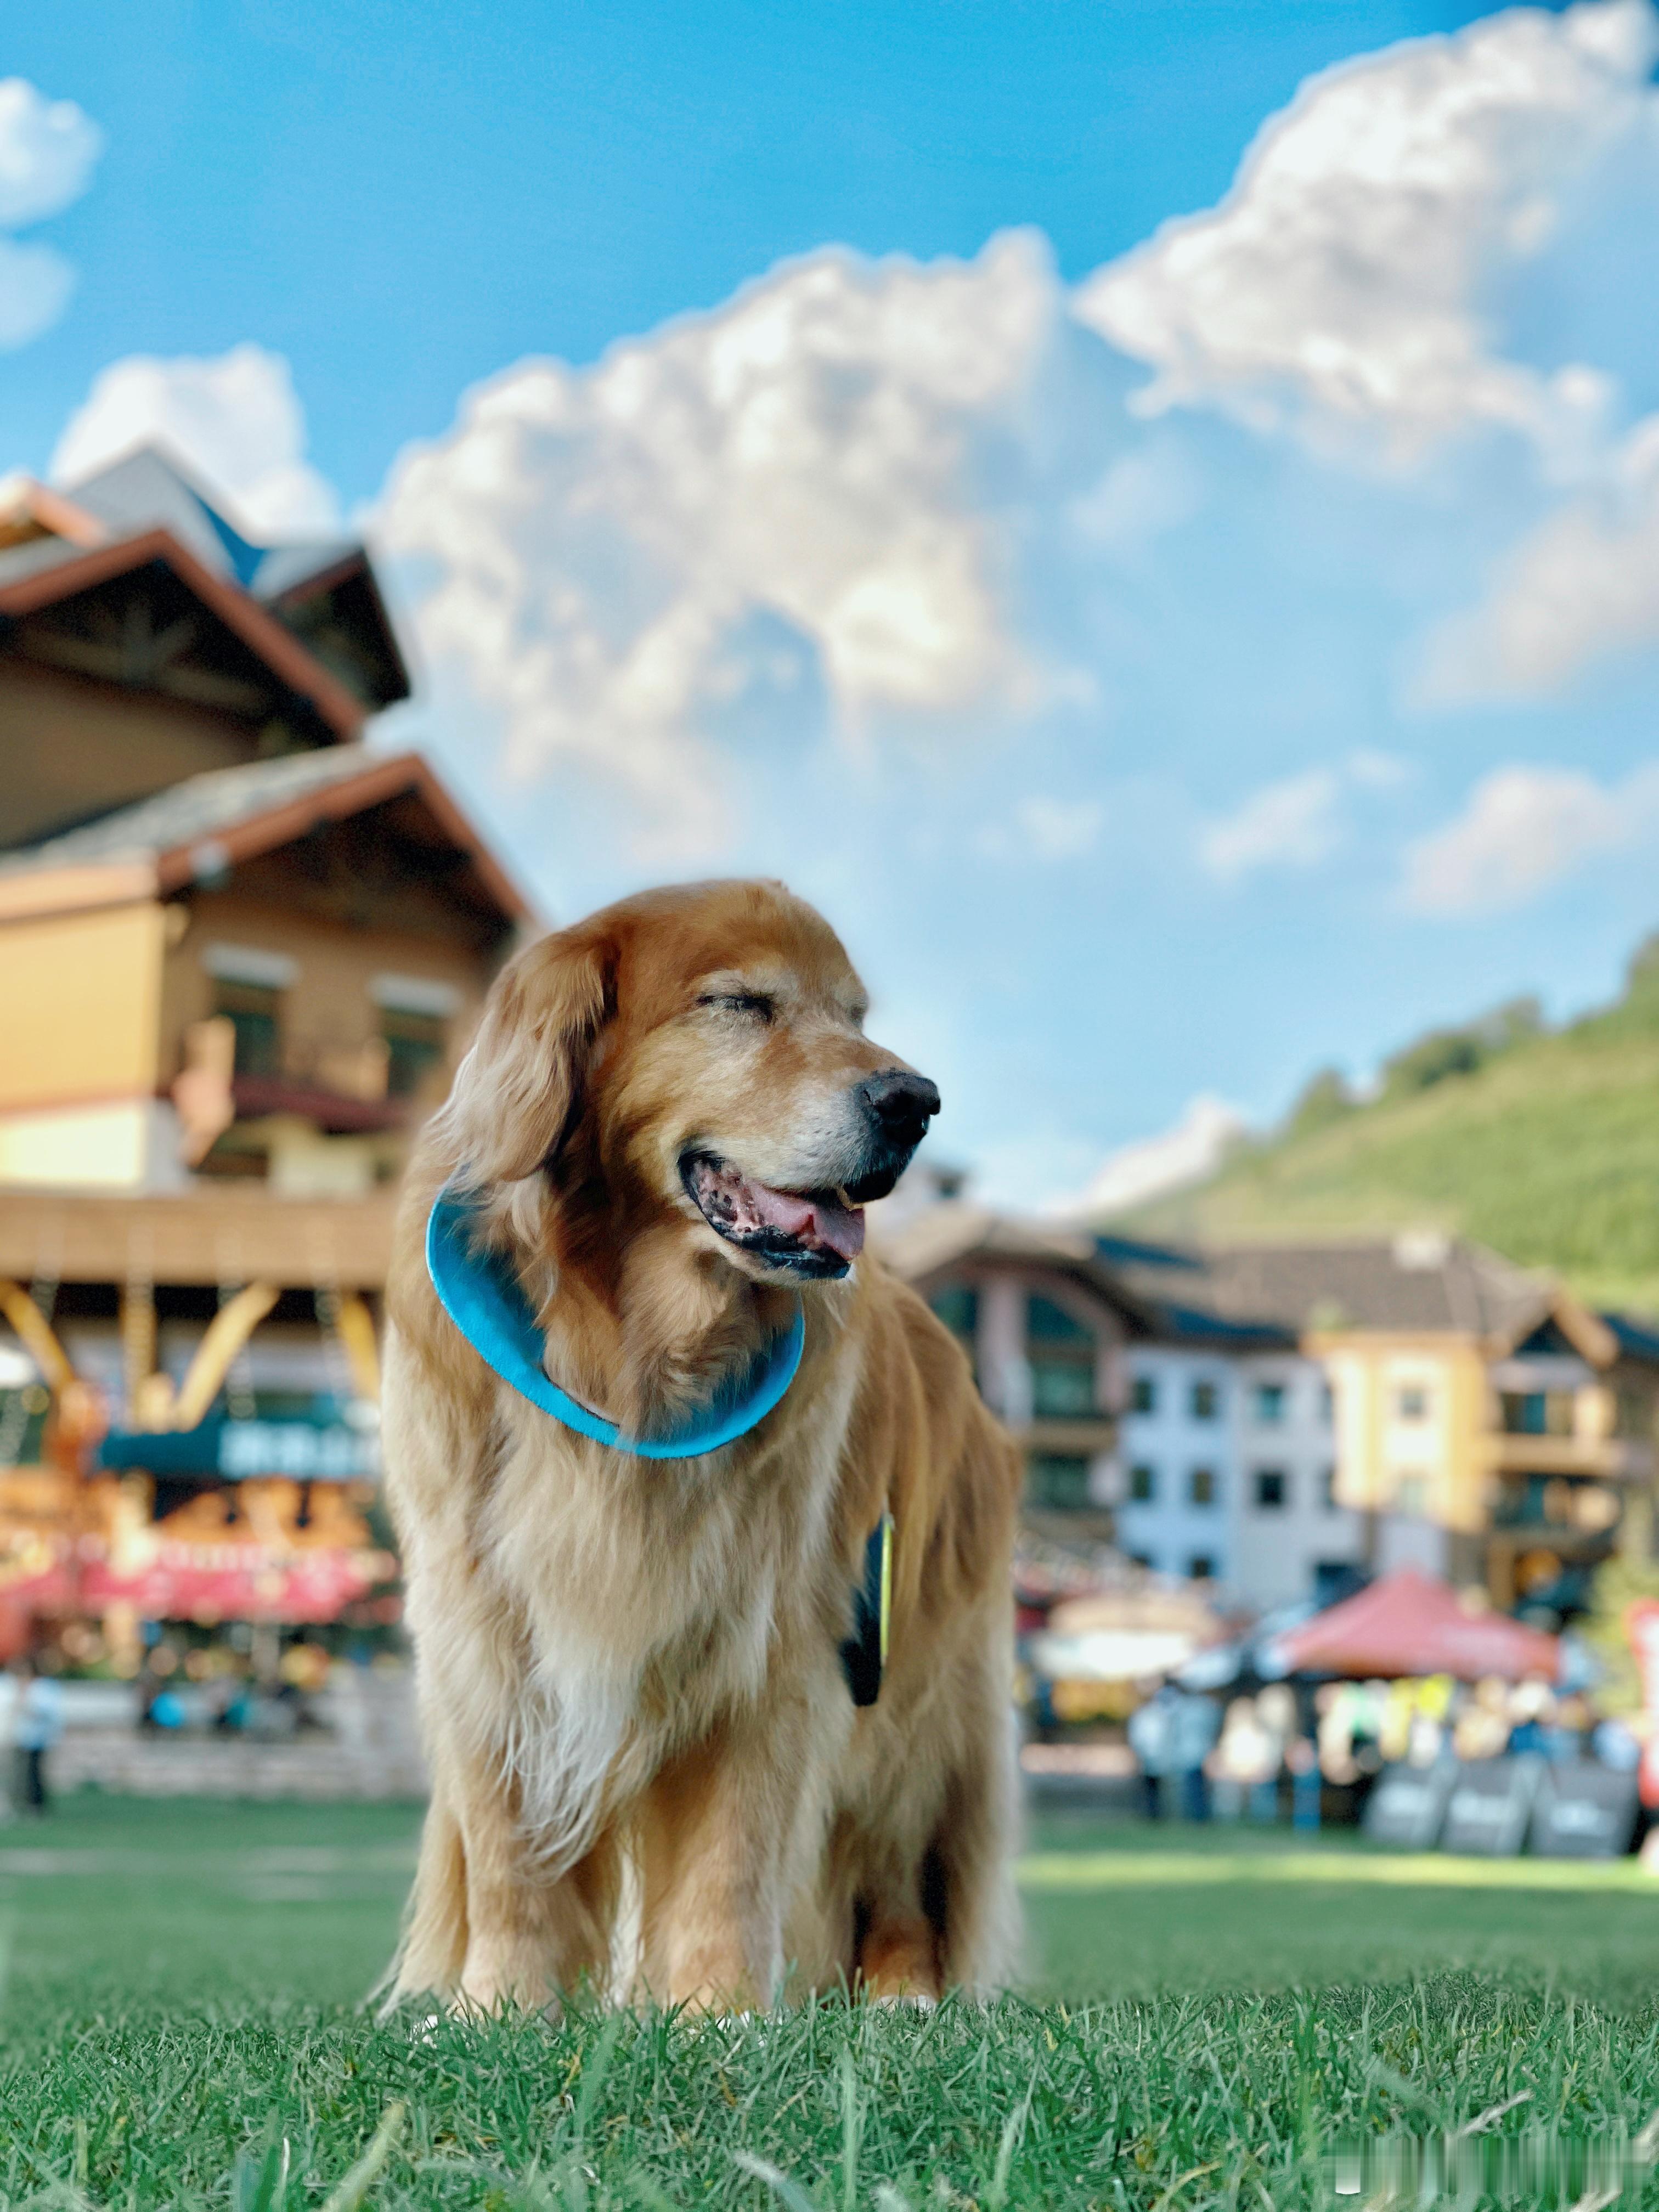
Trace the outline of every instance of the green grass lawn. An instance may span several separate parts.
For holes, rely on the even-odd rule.
[[[1495,2128],[1588,2138],[1641,2127],[1659,2098],[1659,1888],[1632,1868],[1487,1867],[1375,1854],[1353,1839],[1045,1821],[1023,1869],[1031,1935],[1030,1991],[987,2011],[951,2003],[931,2016],[826,2003],[781,2018],[725,2023],[580,2016],[560,2025],[374,2022],[359,2002],[387,1959],[413,1855],[412,1808],[153,1803],[88,1796],[65,1802],[48,1824],[0,1830],[0,1895],[9,1963],[0,2015],[0,2206],[217,2207],[223,2212],[292,2212],[319,2206],[534,2208],[708,2206],[854,2208],[1133,2206],[1152,2212],[1333,2203],[1322,2161],[1339,2136],[1454,2129],[1515,2098]]]

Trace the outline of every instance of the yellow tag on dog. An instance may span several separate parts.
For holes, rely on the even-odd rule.
[[[890,1512],[884,1512],[866,1541],[863,1578],[854,1595],[854,1634],[842,1643],[841,1656],[854,1704],[863,1708],[878,1701],[890,1646],[894,1521]]]

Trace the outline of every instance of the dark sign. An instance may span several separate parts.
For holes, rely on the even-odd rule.
[[[1399,1764],[1386,1767],[1371,1791],[1364,1814],[1364,1831],[1375,1840],[1418,1850],[1430,1849],[1437,1842],[1458,1770],[1451,1761],[1441,1760],[1426,1768]]]
[[[1440,1845],[1448,1852],[1497,1856],[1515,1856],[1521,1850],[1531,1818],[1544,1763],[1537,1754],[1522,1755],[1464,1763],[1457,1769],[1448,1803]]]
[[[141,1470],[160,1477],[197,1475],[228,1480],[284,1476],[301,1480],[349,1480],[374,1478],[379,1470],[379,1437],[374,1428],[361,1429],[339,1422],[284,1419],[209,1419],[192,1430],[178,1431],[110,1431],[99,1449],[100,1465],[112,1471]]]
[[[1623,1856],[1629,1849],[1638,1813],[1638,1778],[1634,1772],[1620,1772],[1589,1760],[1551,1764],[1540,1783],[1531,1825],[1530,1848],[1538,1856],[1571,1858],[1607,1858]]]

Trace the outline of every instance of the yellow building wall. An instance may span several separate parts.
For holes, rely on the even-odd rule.
[[[450,1070],[470,1042],[495,966],[467,945],[437,935],[375,926],[353,927],[291,909],[233,890],[198,892],[175,909],[173,941],[167,955],[159,1029],[161,1081],[167,1085],[182,1065],[185,1031],[214,1011],[215,983],[203,962],[210,945],[227,943],[279,955],[295,962],[295,981],[282,993],[283,1043],[288,1060],[302,1067],[325,1052],[349,1051],[379,1036],[381,1014],[370,989],[376,974],[407,975],[448,986],[457,993],[460,1007],[447,1025]]]
[[[1401,1480],[1420,1479],[1426,1516],[1444,1528],[1474,1534],[1487,1528],[1489,1509],[1480,1439],[1489,1423],[1489,1392],[1484,1357],[1474,1342],[1394,1336],[1322,1338],[1316,1346],[1332,1382],[1337,1409],[1338,1474],[1336,1495],[1345,1506],[1379,1511],[1396,1510]],[[1429,1393],[1430,1412],[1422,1421],[1405,1421],[1396,1411],[1399,1391],[1414,1383]]]
[[[37,917],[0,924],[0,1113],[21,1108],[74,1106],[101,1100],[149,1098],[155,1091],[165,916],[159,903],[144,901],[76,915]]]
[[[1468,1534],[1483,1533],[1491,1524],[1491,1507],[1486,1470],[1480,1443],[1490,1420],[1490,1391],[1485,1359],[1474,1346],[1462,1346],[1447,1358],[1445,1364],[1450,1401],[1449,1443],[1445,1506],[1442,1518],[1446,1528]]]
[[[0,1115],[0,1185],[80,1188],[133,1188],[146,1182],[154,1104],[148,1099],[130,1099],[106,1104],[67,1108],[51,1112]]]

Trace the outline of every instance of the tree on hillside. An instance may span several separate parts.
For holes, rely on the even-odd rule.
[[[1507,1001],[1463,1027],[1435,1029],[1407,1044],[1383,1062],[1382,1094],[1385,1101],[1411,1096],[1449,1078],[1473,1073],[1496,1057],[1543,1034],[1546,1027],[1539,1000],[1529,995]]]
[[[1293,1103],[1285,1121],[1284,1135],[1292,1138],[1310,1135],[1353,1112],[1357,1103],[1344,1073],[1334,1066],[1319,1069],[1308,1081]]]
[[[1593,1583],[1591,1609],[1577,1626],[1605,1671],[1605,1679],[1596,1690],[1596,1703],[1609,1714],[1628,1715],[1641,1710],[1644,1701],[1639,1674],[1624,1623],[1629,1605],[1641,1598],[1659,1599],[1659,1564],[1638,1562],[1621,1554],[1610,1558],[1597,1571]]]

